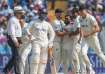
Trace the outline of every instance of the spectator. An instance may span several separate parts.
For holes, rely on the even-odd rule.
[[[8,17],[10,17],[14,15],[14,11],[11,9],[9,9],[8,12]]]
[[[20,5],[20,0],[14,0],[13,7],[14,8],[16,6]]]
[[[85,4],[86,2],[86,0],[79,0],[80,5],[81,4]]]
[[[34,4],[36,5],[37,4],[42,8],[47,8],[47,0],[34,0]]]
[[[7,45],[7,39],[5,35],[6,33],[5,27],[6,29],[4,22],[5,22],[3,18],[3,17],[0,18],[3,20],[1,21],[0,22],[0,55],[3,54],[7,54],[8,52],[7,47],[6,49]],[[1,17],[1,14],[0,15]]]
[[[1,17],[0,21],[0,25],[1,31],[2,29],[4,33],[6,33],[7,25],[7,19],[4,15],[0,13],[0,19]]]
[[[55,1],[57,0],[51,0],[51,9],[53,10],[55,7]]]
[[[69,8],[75,5],[79,5],[79,0],[68,0],[68,8]]]
[[[29,12],[27,15],[27,21],[28,23],[32,21],[34,17],[34,13],[33,12]]]
[[[8,10],[9,8],[7,0],[2,0],[1,5],[1,12],[6,16],[8,16]]]

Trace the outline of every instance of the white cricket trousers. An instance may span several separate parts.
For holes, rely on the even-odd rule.
[[[76,55],[78,53],[76,52],[73,54],[74,50],[77,51],[73,48],[77,46],[74,43],[77,43],[78,40],[75,40],[75,37],[68,37],[69,36],[65,37],[65,39],[63,40],[63,43],[61,44],[61,42],[60,41],[56,41],[54,42],[54,50],[53,50],[53,53],[54,53],[55,62],[57,70],[59,70],[59,66],[60,66],[60,64],[63,64],[63,66],[64,68],[63,69],[64,69],[64,74],[68,74],[68,67],[71,65],[73,66],[73,71],[75,71],[75,73],[78,72],[78,70],[79,68],[76,67],[74,66],[77,66],[78,63],[75,63],[75,61],[73,61],[73,57],[75,59],[75,57],[74,56],[76,55],[76,57],[78,57],[78,55]],[[79,60],[77,60],[78,58],[76,58],[77,61],[79,61]],[[74,65],[72,65],[73,63]],[[62,44],[62,47],[61,47]],[[75,40],[75,41],[74,40]],[[61,49],[62,49],[62,50]],[[75,55],[74,54],[75,54]],[[74,63],[75,63],[75,64]]]
[[[30,74],[44,74],[47,62],[48,52],[48,44],[46,42],[42,42],[32,41],[32,49],[30,59]]]
[[[80,36],[78,35],[74,37],[73,42],[72,49],[73,47],[72,51],[73,49],[72,54],[72,60],[71,58],[72,62],[72,70],[73,74],[80,74],[80,56],[81,46],[78,42]]]
[[[19,53],[21,58],[20,64],[20,68],[21,74],[24,74],[26,62],[27,59],[29,54],[30,54],[31,50],[32,47],[30,42],[29,41],[28,39],[27,41],[27,37],[22,37],[22,44],[19,49]]]
[[[89,70],[93,69],[92,68],[92,66],[89,59],[87,55],[88,49],[89,47],[92,48],[97,55],[103,62],[105,65],[105,56],[101,50],[100,44],[97,36],[95,36],[85,39],[84,40],[82,44],[83,44],[82,51],[82,58],[83,56],[82,65],[82,71],[86,71],[86,66],[88,69]]]

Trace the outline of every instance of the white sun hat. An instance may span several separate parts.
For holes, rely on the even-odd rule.
[[[20,6],[15,6],[14,8],[14,12],[20,12],[25,13],[24,9]]]

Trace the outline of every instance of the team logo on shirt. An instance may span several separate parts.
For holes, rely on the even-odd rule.
[[[43,28],[36,28],[36,30],[40,31],[44,31],[43,32],[47,30]]]
[[[86,20],[85,24],[82,19],[80,19],[81,27],[88,27],[87,20]]]
[[[84,24],[86,25],[82,24],[81,23],[81,27],[88,27],[88,25]]]

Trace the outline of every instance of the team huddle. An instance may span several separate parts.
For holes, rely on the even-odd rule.
[[[47,13],[45,10],[41,9],[39,9],[38,16],[39,16],[37,20],[32,21],[31,23],[32,24],[27,27],[28,24],[26,23],[25,22],[23,18],[25,13],[21,6],[17,6],[14,8],[15,16],[11,17],[9,20],[7,28],[8,36],[7,34],[8,40],[8,44],[10,45],[12,52],[13,55],[11,60],[8,63],[4,69],[5,74],[9,74],[8,73],[14,65],[15,74],[24,74],[25,68],[25,64],[27,57],[28,59],[28,54],[32,53],[31,54],[30,59],[30,74],[44,74],[45,71],[48,58],[49,58],[48,51],[52,52],[54,56],[55,64],[56,69],[58,69],[60,64],[63,64],[64,66],[64,74],[68,74],[68,66],[71,65],[73,74],[95,74],[95,72],[92,67],[92,65],[89,59],[87,54],[89,48],[92,48],[98,56],[102,59],[104,65],[105,63],[105,56],[101,50],[101,49],[98,37],[98,32],[100,32],[100,28],[94,16],[87,12],[86,7],[83,5],[82,5],[78,8],[73,8],[71,14],[72,12],[72,16],[67,15],[66,14],[65,19],[68,19],[65,22],[63,21],[61,16],[63,11],[61,9],[57,9],[55,10],[55,14],[56,18],[52,24],[47,21],[45,17],[46,17]],[[30,45],[31,45],[31,49],[29,50],[24,50]]]

